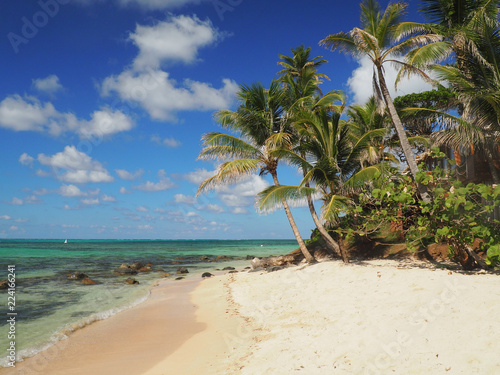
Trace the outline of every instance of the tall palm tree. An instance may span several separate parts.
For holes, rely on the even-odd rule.
[[[311,59],[310,54],[311,47],[305,48],[302,45],[291,49],[293,56],[279,55],[282,61],[277,64],[285,68],[277,73],[282,75],[280,80],[284,85],[287,99],[285,105],[288,117],[292,122],[295,115],[301,111],[308,110],[314,110],[326,106],[331,108],[335,107],[334,102],[344,100],[344,95],[336,91],[332,91],[323,96],[319,87],[322,78],[329,79],[326,75],[317,72],[317,68],[327,61],[318,56]],[[318,216],[314,204],[313,199],[311,195],[307,195],[306,199],[309,209],[312,218],[329,251],[337,254],[342,257],[344,262],[348,262],[348,258],[345,252],[341,251],[339,243],[332,238]],[[294,142],[300,147],[302,140],[298,133],[293,134],[295,138]],[[309,182],[306,182],[304,187],[309,188]],[[302,167],[304,177],[307,171]]]
[[[364,0],[361,4],[361,28],[354,28],[349,33],[341,32],[332,34],[321,40],[320,44],[332,50],[338,50],[358,56],[363,55],[369,57],[374,66],[373,83],[375,94],[384,101],[395,129],[408,166],[415,181],[418,170],[417,163],[403,126],[395,108],[386,83],[384,72],[384,64],[389,63],[398,64],[401,68],[401,75],[415,73],[426,79],[430,79],[424,72],[411,64],[398,60],[398,56],[404,55],[416,47],[441,39],[441,37],[432,34],[407,36],[406,31],[399,29],[407,4],[399,2],[389,4],[383,14],[377,1],[373,0]],[[421,184],[417,184],[421,198],[426,202],[430,202],[431,198],[428,193],[425,186]]]
[[[277,148],[281,147],[288,142],[288,135],[282,131],[287,122],[283,120],[283,104],[285,97],[283,90],[277,81],[272,81],[269,89],[265,89],[259,82],[250,86],[241,86],[238,95],[241,104],[236,111],[226,110],[219,110],[215,115],[219,124],[238,133],[238,136],[215,132],[203,134],[202,139],[204,147],[200,153],[199,159],[231,159],[220,164],[214,176],[210,177],[200,185],[197,194],[224,184],[236,182],[241,176],[259,172],[263,174],[270,174],[275,185],[279,186],[277,171],[279,158],[271,153]],[[286,199],[282,199],[281,202],[301,251],[308,262],[314,262],[314,259],[308,250],[301,236]]]
[[[258,208],[265,211],[274,209],[277,203],[284,199],[299,200],[304,199],[314,194],[319,196],[323,202],[322,211],[322,218],[331,224],[337,222],[340,213],[345,211],[350,204],[354,192],[373,178],[375,174],[384,170],[380,164],[363,168],[359,162],[359,157],[373,138],[385,134],[386,128],[370,130],[353,144],[348,125],[341,118],[341,113],[334,111],[328,111],[324,108],[316,112],[306,111],[294,121],[295,127],[304,140],[299,147],[299,152],[291,150],[286,153],[280,150],[282,157],[286,157],[289,162],[302,168],[307,172],[299,186],[282,185],[269,187],[258,194]],[[346,261],[348,257],[345,251],[341,246],[342,257]],[[314,189],[305,185],[310,182],[314,182]]]
[[[430,22],[425,24],[417,23],[407,23],[403,29],[426,33],[433,33],[441,36],[442,40],[411,51],[409,57],[413,63],[421,67],[431,64],[431,68],[442,79],[448,81],[457,93],[458,99],[463,102],[462,118],[458,119],[438,111],[430,112],[429,116],[447,120],[444,129],[433,134],[439,143],[459,149],[467,145],[475,148],[475,153],[482,152],[488,161],[492,178],[495,183],[500,183],[500,177],[494,163],[495,157],[498,157],[498,145],[500,110],[500,105],[497,94],[500,89],[499,50],[500,46],[498,18],[499,14],[500,0],[423,0],[420,10]],[[451,53],[457,62],[452,66],[435,65],[435,62],[445,59]],[[427,52],[433,48],[433,55]]]

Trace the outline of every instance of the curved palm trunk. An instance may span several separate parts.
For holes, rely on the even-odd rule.
[[[316,212],[313,201],[311,195],[307,195],[307,200],[310,212],[314,222],[317,228],[325,242],[328,248],[337,254],[340,255],[345,263],[350,263],[345,249],[341,248],[339,244],[332,238],[326,229],[321,222]],[[306,183],[305,186],[309,188],[309,183]]]
[[[416,176],[418,172],[418,167],[410,145],[404,128],[398,115],[388,90],[382,68],[382,66],[377,66],[378,77],[380,88],[390,116],[395,128],[404,154],[411,173],[416,183]],[[419,183],[417,183],[417,187],[422,200],[427,203],[431,203],[431,198],[427,190],[426,186]]]
[[[500,184],[500,177],[497,170],[495,165],[494,160],[493,154],[490,149],[486,148],[485,151],[486,156],[488,163],[489,168],[492,178],[493,183],[496,184]]]
[[[307,248],[301,236],[296,224],[294,220],[290,209],[285,199],[282,199],[282,203],[287,217],[289,221],[291,227],[298,243],[299,247],[301,251],[308,263],[312,263],[316,261]],[[275,185],[279,187],[279,183],[276,172],[271,172],[272,177]]]

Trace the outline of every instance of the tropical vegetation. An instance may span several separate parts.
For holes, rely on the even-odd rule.
[[[270,176],[274,183],[256,196],[256,209],[267,212],[283,207],[304,258],[313,263],[314,257],[301,236],[290,208],[295,204],[307,205],[316,226],[315,230],[328,252],[349,261],[346,244],[371,240],[396,224],[398,236],[404,239],[409,250],[425,253],[430,242],[449,244],[449,255],[466,269],[491,267],[500,264],[500,44],[499,1],[474,0],[420,0],[420,10],[429,23],[403,21],[408,4],[400,2],[391,3],[383,10],[376,0],[363,0],[361,4],[361,26],[346,32],[340,31],[322,38],[320,44],[328,49],[368,58],[373,65],[373,96],[367,103],[347,104],[347,96],[339,90],[323,92],[322,85],[330,77],[318,71],[328,63],[322,56],[311,57],[311,47],[299,46],[291,49],[292,56],[279,54],[277,77],[266,87],[260,83],[239,86],[237,110],[218,110],[214,118],[228,133],[213,132],[203,135],[200,159],[217,159],[220,163],[214,174],[200,185],[198,194],[222,185],[236,182],[243,176],[256,173]],[[436,90],[394,98],[390,96],[385,67],[389,64],[396,65],[399,70],[395,85],[406,76],[417,75],[436,86]],[[295,167],[300,175],[295,184],[280,185],[277,169],[284,164]],[[488,173],[475,179],[465,176],[464,172],[474,160],[484,162]],[[321,203],[318,213],[314,202]],[[488,255],[480,257],[478,251]]]

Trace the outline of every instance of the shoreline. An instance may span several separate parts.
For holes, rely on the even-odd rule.
[[[194,316],[195,307],[191,304],[190,292],[202,281],[191,277],[184,280],[175,280],[160,279],[151,287],[149,297],[144,302],[119,312],[109,318],[97,321],[74,332],[65,339],[59,341],[47,349],[16,363],[16,368],[0,368],[0,374],[10,375],[21,374],[25,375],[53,374],[83,374],[108,375],[114,373],[143,373],[173,351],[192,335],[203,329],[203,325],[196,322]]]

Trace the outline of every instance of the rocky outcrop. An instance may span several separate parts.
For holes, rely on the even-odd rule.
[[[130,277],[125,280],[125,283],[130,285],[139,284],[139,280],[138,282],[135,278]]]
[[[256,258],[252,259],[251,264],[252,269],[261,268],[268,270],[273,267],[284,267],[293,265],[297,265],[303,261],[304,261],[304,257],[299,248],[289,254],[282,256],[274,256],[263,258]],[[332,259],[332,257],[326,250],[322,248],[318,248],[310,251],[316,261],[323,261]]]
[[[179,267],[177,270],[177,274],[182,274],[189,273],[188,269],[185,267]]]
[[[228,271],[235,270],[235,268],[233,267],[227,266],[229,267],[225,267],[222,269],[223,271],[230,270]]]
[[[82,279],[81,282],[84,285],[95,285],[99,283],[93,280],[88,277],[86,277]]]
[[[122,264],[122,265],[114,270],[114,274],[119,275],[135,275],[138,273],[137,269],[131,267],[130,265],[126,264]]]
[[[208,272],[204,272],[201,276],[203,278],[208,278],[214,276],[214,275]]]
[[[68,279],[75,280],[81,280],[89,277],[85,274],[81,272],[74,272],[72,273],[67,275]]]
[[[0,283],[0,289],[7,289],[8,287],[8,280],[1,280]]]

